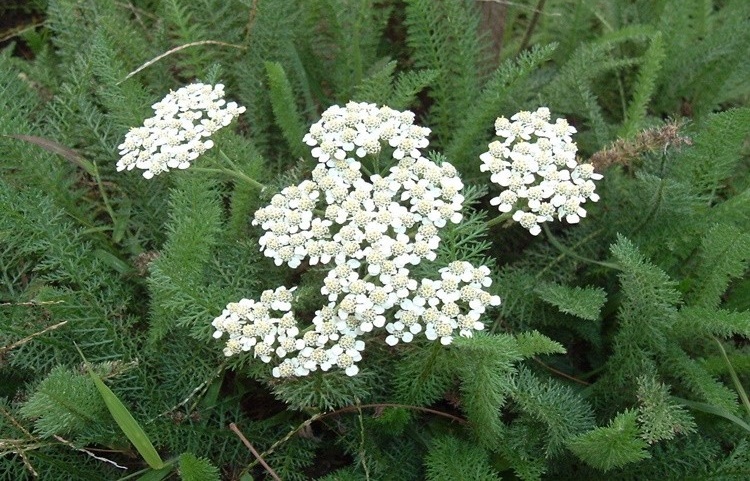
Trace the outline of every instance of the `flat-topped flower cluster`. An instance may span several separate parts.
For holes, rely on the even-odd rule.
[[[500,116],[495,123],[496,135],[505,140],[497,140],[489,144],[489,150],[480,156],[482,163],[480,170],[491,172],[491,181],[506,188],[489,202],[503,212],[509,212],[516,208],[512,218],[536,236],[541,230],[539,224],[553,221],[554,216],[569,223],[576,223],[587,214],[582,205],[588,200],[596,202],[600,198],[595,192],[594,180],[602,179],[601,174],[595,173],[592,164],[579,164],[576,158],[577,148],[571,137],[577,130],[564,119],[559,119],[550,124],[550,110],[544,107],[533,112],[523,111],[512,116],[510,120]]]
[[[185,169],[200,155],[214,146],[209,137],[218,130],[227,125],[246,109],[233,102],[227,103],[224,99],[224,87],[221,83],[214,86],[200,83],[194,83],[169,93],[166,97],[152,106],[155,115],[145,120],[143,126],[132,128],[127,134],[123,143],[118,146],[121,157],[117,164],[117,171],[136,168],[144,170],[143,176],[148,179],[172,168]]]
[[[319,162],[309,180],[287,187],[273,197],[269,205],[258,210],[252,223],[266,231],[260,239],[261,250],[277,264],[297,268],[306,258],[310,265],[332,264],[320,292],[329,302],[316,312],[311,326],[301,334],[287,300],[291,290],[265,291],[259,303],[248,299],[230,305],[213,322],[216,337],[229,336],[224,352],[228,356],[253,349],[255,356],[268,363],[274,355],[283,361],[272,370],[276,377],[300,376],[338,366],[351,376],[357,373],[366,334],[385,327],[387,343],[410,342],[416,334],[448,345],[456,334],[468,337],[485,326],[478,320],[488,307],[500,304],[500,298],[485,291],[491,284],[488,268],[456,260],[440,270],[440,279],[416,279],[409,270],[424,260],[433,261],[440,242],[439,229],[449,223],[461,222],[464,197],[460,194],[463,185],[454,167],[448,163],[438,164],[422,156],[421,149],[427,147],[429,129],[412,124],[415,115],[372,104],[351,102],[344,107],[334,106],[327,110],[304,138]],[[389,150],[391,166],[386,176],[368,171],[361,161],[366,158],[376,166],[383,150]]]
[[[447,345],[457,336],[470,337],[485,326],[480,320],[487,309],[500,304],[500,298],[487,292],[491,284],[489,269],[457,259],[439,270],[439,279],[416,278],[412,270],[423,261],[436,261],[442,227],[462,221],[463,185],[456,169],[446,161],[439,165],[423,155],[430,129],[414,124],[414,113],[352,101],[345,106],[331,106],[303,138],[318,162],[309,179],[286,187],[255,213],[252,223],[265,231],[259,240],[261,250],[279,266],[329,266],[319,293],[328,301],[316,311],[311,323],[301,329],[292,309],[295,287],[263,291],[260,300],[243,299],[229,304],[213,322],[215,339],[228,335],[223,352],[228,356],[250,351],[263,362],[279,362],[272,370],[275,377],[303,376],[319,369],[325,371],[335,366],[357,375],[366,337],[380,330],[387,344],[409,343],[418,336]],[[576,224],[587,213],[581,204],[599,199],[593,182],[602,178],[590,164],[578,164],[572,134],[577,131],[562,118],[551,123],[547,107],[495,120],[496,139],[480,157],[482,171],[490,172],[492,181],[505,189],[490,202],[535,235],[541,231],[539,224],[557,219]],[[195,83],[170,93],[153,107],[155,115],[129,131],[121,145],[117,171],[140,168],[147,179],[173,168],[183,169],[214,144],[209,137],[245,110],[234,102],[225,103],[223,86]]]

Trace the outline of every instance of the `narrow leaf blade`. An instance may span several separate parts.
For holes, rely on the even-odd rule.
[[[159,470],[167,466],[162,460],[145,432],[112,390],[108,388],[97,374],[93,371],[78,347],[76,346],[85,363],[88,372],[104,401],[108,409],[116,422],[122,431],[131,442],[142,457],[152,469]]]
[[[725,418],[747,431],[750,432],[750,425],[737,416],[719,407],[705,403],[692,401],[676,397],[673,397],[674,400],[681,404],[693,409]]]
[[[95,173],[95,166],[74,150],[63,145],[53,140],[37,136],[16,134],[6,136],[27,142],[38,146],[49,152],[59,155],[81,168],[89,174],[93,176]]]

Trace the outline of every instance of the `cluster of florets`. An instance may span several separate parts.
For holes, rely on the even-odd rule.
[[[415,265],[425,258],[433,261],[439,241],[436,231],[448,222],[459,223],[464,199],[460,192],[463,186],[455,168],[447,162],[439,166],[421,155],[420,148],[426,147],[429,129],[413,125],[413,114],[371,104],[350,103],[344,108],[335,105],[324,113],[321,121],[313,125],[303,141],[314,147],[311,154],[319,160],[310,180],[285,188],[271,199],[270,205],[257,211],[253,223],[266,231],[259,241],[264,254],[274,259],[276,264],[296,268],[306,256],[312,264],[366,259],[371,268],[379,267],[384,262],[392,262],[397,269],[410,264]],[[384,177],[377,173],[365,172],[359,158],[379,154],[385,141],[392,149],[391,155],[397,162]]]
[[[227,103],[224,99],[224,87],[221,83],[214,86],[199,83],[195,83],[171,92],[163,99],[152,106],[155,115],[145,120],[143,126],[132,128],[127,134],[125,140],[119,147],[121,157],[117,164],[117,171],[130,170],[137,168],[144,170],[143,176],[148,179],[172,168],[185,169],[200,155],[213,146],[213,141],[208,138],[219,129],[228,125],[236,116],[245,111],[245,107],[238,106],[235,102]]]
[[[577,131],[563,118],[551,123],[549,109],[543,107],[533,112],[523,111],[512,116],[510,120],[502,116],[495,121],[496,134],[502,139],[489,143],[489,151],[479,156],[482,161],[481,170],[490,172],[492,181],[506,189],[491,200],[491,205],[495,205],[502,213],[517,209],[511,217],[536,236],[541,230],[540,223],[553,221],[555,216],[560,220],[564,219],[569,223],[576,223],[587,214],[582,205],[588,200],[598,201],[594,181],[602,178],[590,164],[578,164],[576,159],[577,147],[570,136]]]
[[[429,130],[413,124],[414,114],[363,103],[349,103],[344,107],[334,106],[327,110],[304,138],[319,163],[312,173],[312,179],[287,187],[273,197],[269,205],[258,210],[252,222],[266,231],[260,239],[261,250],[278,264],[296,268],[306,259],[311,264],[332,264],[320,291],[329,303],[316,311],[311,325],[300,339],[285,330],[282,347],[279,335],[248,341],[241,331],[226,329],[227,319],[233,320],[234,303],[214,323],[217,338],[228,332],[230,339],[224,354],[230,355],[253,348],[257,358],[270,363],[272,353],[284,360],[272,370],[275,377],[299,376],[337,366],[354,376],[365,345],[361,337],[377,328],[386,328],[386,343],[410,342],[417,333],[449,345],[455,335],[471,337],[474,331],[485,328],[479,319],[487,307],[498,305],[501,299],[485,291],[490,285],[489,269],[458,260],[440,270],[440,279],[415,279],[410,270],[424,259],[434,261],[440,241],[439,230],[447,224],[460,222],[464,198],[460,193],[463,185],[454,167],[446,162],[440,165],[422,156],[421,149],[427,147]],[[384,176],[379,172],[369,172],[361,161],[369,160],[375,169],[387,149],[395,163]],[[247,327],[258,321],[268,324],[270,318],[244,316]],[[238,304],[258,305],[246,300]]]
[[[255,357],[267,363],[271,361],[273,356],[284,360],[280,365],[274,368],[273,373],[276,377],[303,376],[319,368],[327,370],[334,365],[344,369],[350,375],[356,374],[358,369],[355,363],[361,359],[360,351],[364,349],[364,343],[353,336],[340,336],[334,346],[324,349],[325,342],[317,332],[311,331],[301,334],[291,308],[295,288],[289,289],[280,287],[275,290],[267,290],[262,293],[259,301],[243,299],[235,303],[230,303],[212,323],[215,329],[214,338],[220,338],[226,333],[230,336],[223,351],[226,356],[252,351]]]

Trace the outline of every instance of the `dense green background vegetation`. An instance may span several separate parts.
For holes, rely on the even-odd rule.
[[[384,480],[395,479],[696,479],[741,480],[750,478],[750,406],[743,387],[750,386],[750,188],[748,136],[750,129],[750,4],[745,0],[518,1],[376,0],[42,0],[4,3],[0,68],[0,479],[185,479]],[[418,342],[392,350],[382,342],[371,342],[356,378],[335,370],[292,381],[274,380],[269,367],[247,356],[224,359],[209,322],[230,302],[281,285],[299,285],[298,310],[310,313],[319,307],[320,270],[277,268],[259,252],[252,213],[280,188],[305,178],[315,163],[301,137],[327,107],[351,100],[373,102],[416,112],[418,124],[432,128],[431,147],[459,169],[470,204],[463,223],[444,230],[437,263],[423,268],[427,276],[456,258],[489,265],[502,305],[487,312],[485,334],[444,347]],[[485,225],[497,213],[487,200],[497,192],[479,168],[496,117],[544,106],[576,127],[579,155],[603,172],[598,201],[578,226],[554,225],[550,236],[533,237],[517,225]],[[263,193],[223,176],[180,170],[146,181],[136,172],[115,173],[119,145],[127,131],[151,115],[150,106],[169,92],[194,81],[225,84],[229,96],[248,111],[214,139],[245,174],[270,186]],[[140,425],[168,467],[153,471],[115,422],[100,390],[85,368],[81,353]],[[269,467],[264,469],[229,424],[233,422]],[[220,162],[212,150],[197,162]]]

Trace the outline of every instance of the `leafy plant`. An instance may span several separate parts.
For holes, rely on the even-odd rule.
[[[600,2],[342,1],[47,0],[4,4],[0,75],[0,479],[285,479],[657,479],[747,479],[750,475],[749,343],[750,333],[750,162],[748,157],[750,10],[745,0]],[[305,236],[343,246],[353,236],[356,246],[316,256]],[[395,271],[372,256],[380,238],[373,230],[401,245],[385,252]],[[363,304],[378,287],[387,298],[365,316]]]

